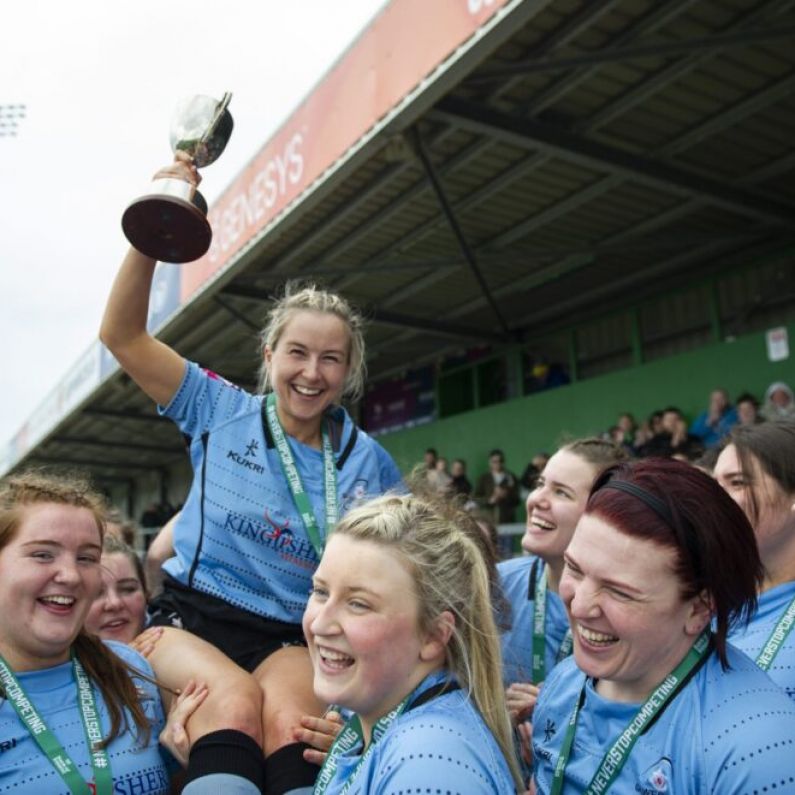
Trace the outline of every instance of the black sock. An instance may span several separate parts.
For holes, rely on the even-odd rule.
[[[250,780],[260,791],[264,786],[264,756],[261,748],[255,740],[245,733],[230,729],[225,729],[212,732],[200,738],[193,746],[190,752],[186,774],[185,784],[201,777],[219,773],[228,773]]]
[[[303,751],[310,746],[304,743],[292,743],[277,750],[266,759],[266,786],[264,790],[265,795],[281,795],[303,787],[312,787],[319,773],[319,767],[304,760]]]

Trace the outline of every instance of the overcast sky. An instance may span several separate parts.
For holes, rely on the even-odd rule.
[[[173,108],[181,98],[198,93],[220,97],[226,89],[233,92],[234,134],[221,159],[203,171],[202,193],[212,203],[379,10],[385,0],[228,0],[223,4],[206,0],[70,0],[9,0],[3,4],[0,56],[0,106],[23,102],[28,108],[15,137],[0,136],[0,363],[0,450],[95,338],[113,275],[127,247],[119,223],[123,208],[142,191],[156,169],[171,159],[168,132]]]

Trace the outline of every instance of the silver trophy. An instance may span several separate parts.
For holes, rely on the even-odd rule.
[[[208,207],[204,198],[192,184],[178,178],[161,178],[153,181],[148,192],[135,200],[124,211],[122,225],[125,236],[137,250],[157,260],[174,263],[190,262],[203,256],[210,247],[212,232],[207,216]],[[197,95],[182,101],[175,111],[170,132],[170,141],[173,152],[186,151],[191,157],[195,165],[200,168],[213,163],[222,153],[233,131],[233,119],[227,108],[232,96],[228,91],[220,101],[208,96]]]

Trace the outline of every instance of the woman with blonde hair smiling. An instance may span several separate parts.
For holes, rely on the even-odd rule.
[[[274,300],[260,338],[260,394],[251,394],[185,358],[147,331],[147,310],[156,261],[132,248],[123,262],[108,300],[100,335],[126,372],[191,441],[190,454],[194,475],[189,494],[173,530],[174,556],[164,564],[163,592],[152,601],[152,625],[162,627],[149,659],[160,680],[173,689],[183,688],[188,677],[214,683],[207,700],[190,720],[191,735],[198,738],[191,751],[186,790],[195,795],[194,777],[217,774],[242,793],[295,794],[310,792],[317,769],[303,759],[304,748],[292,738],[301,716],[321,709],[311,692],[311,668],[300,625],[311,577],[335,522],[357,500],[378,495],[400,483],[400,472],[381,446],[358,428],[340,404],[343,398],[355,399],[363,392],[364,366],[363,319],[342,296],[308,285]],[[186,152],[177,152],[175,161],[157,175],[198,184],[199,174]]]
[[[315,795],[338,793],[459,792],[469,794],[514,792],[520,781],[501,681],[499,642],[493,617],[487,571],[473,534],[478,530],[462,527],[471,517],[445,513],[429,501],[413,496],[384,496],[350,512],[337,526],[313,579],[313,588],[303,621],[313,665],[315,694],[324,702],[339,705],[355,713],[334,742],[315,785]]]

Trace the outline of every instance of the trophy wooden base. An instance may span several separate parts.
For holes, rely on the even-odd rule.
[[[126,209],[122,217],[122,228],[129,242],[140,252],[157,260],[172,263],[186,263],[198,259],[206,253],[211,243],[212,231],[206,216],[206,204],[202,196],[184,181],[181,186],[187,186],[192,194],[189,198],[162,192],[154,192],[134,200]],[[153,183],[155,190],[160,181]]]

